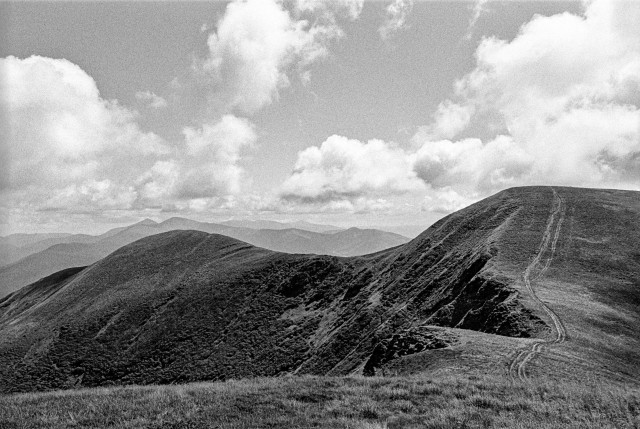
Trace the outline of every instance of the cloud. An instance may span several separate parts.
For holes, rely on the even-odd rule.
[[[369,199],[406,192],[426,193],[424,209],[447,211],[511,186],[546,184],[640,189],[640,36],[635,25],[640,19],[640,3],[612,2],[597,0],[589,3],[583,16],[565,13],[547,17],[536,16],[521,28],[519,34],[511,41],[485,38],[476,50],[477,66],[455,84],[455,101],[446,100],[440,104],[431,121],[413,137],[413,150],[407,150],[376,140],[365,143],[334,135],[319,147],[309,148],[299,154],[294,170],[282,187],[281,197],[302,204],[316,204],[329,201],[345,206],[359,198]],[[482,138],[467,137],[452,140],[459,135],[470,136],[480,130]],[[497,123],[481,123],[490,117]]]
[[[533,161],[532,157],[518,146],[510,136],[499,136],[485,144],[480,139],[470,138],[455,142],[444,140],[432,142],[426,142],[413,156],[413,168],[417,175],[433,189],[457,190],[466,195],[473,195],[479,193],[486,194],[507,187],[516,185],[531,172]]]
[[[50,195],[39,208],[39,210],[76,211],[91,211],[91,208],[98,207],[102,210],[126,210],[131,208],[134,204],[137,198],[137,194],[135,190],[132,186],[123,186],[116,183],[109,179],[100,180],[88,179],[80,183],[73,183],[61,188],[53,189]]]
[[[485,6],[489,0],[475,0],[468,26],[467,32],[464,39],[470,40],[473,34],[476,25],[480,17],[486,10]]]
[[[314,1],[297,1],[292,12],[297,15],[311,12],[321,14],[312,22],[294,17],[291,12],[284,8],[284,4],[275,0],[237,0],[228,4],[224,16],[218,23],[216,31],[208,35],[208,57],[194,63],[193,68],[197,76],[205,80],[212,91],[210,102],[227,112],[236,109],[246,114],[252,114],[277,99],[279,90],[290,85],[289,73],[293,68],[308,79],[310,65],[328,55],[327,45],[333,40],[340,38],[344,34],[336,23],[335,14],[342,13],[354,19],[360,14],[361,2],[347,1],[334,2]]]
[[[447,140],[425,142],[416,150],[406,150],[380,140],[372,140],[365,143],[339,136],[332,136],[319,147],[310,147],[299,153],[293,171],[280,188],[280,198],[286,206],[309,206],[321,211],[370,211],[391,208],[390,203],[384,197],[395,197],[405,194],[414,196],[427,194],[424,207],[431,205],[433,210],[455,207],[459,208],[487,194],[503,188],[516,185],[531,173],[534,160],[516,144],[510,136],[499,136],[486,144],[479,139],[471,138],[454,142]]]
[[[280,2],[276,0],[235,0],[227,5],[225,13],[208,38],[208,54],[193,63],[188,83],[177,78],[176,85],[192,92],[190,99],[207,98],[208,108],[199,125],[183,128],[183,139],[168,141],[151,132],[143,131],[137,122],[139,113],[101,97],[95,81],[78,66],[66,60],[33,56],[26,59],[10,57],[1,60],[2,83],[8,88],[2,91],[3,127],[3,143],[0,153],[1,166],[0,183],[4,206],[26,208],[25,203],[34,210],[134,210],[147,208],[208,209],[233,206],[248,180],[241,165],[242,150],[256,143],[257,137],[253,124],[237,115],[250,115],[277,99],[279,90],[289,85],[290,76],[297,73],[304,82],[309,80],[311,65],[327,56],[329,43],[343,36],[339,20],[356,20],[362,9],[362,0]],[[167,100],[149,91],[141,91],[135,94],[137,100],[154,109],[167,108]]]
[[[427,126],[421,127],[415,139],[420,141],[429,140],[449,139],[454,137],[468,127],[475,108],[473,104],[457,104],[447,100],[439,104],[437,111],[433,114],[433,120],[431,124]]]
[[[212,125],[206,124],[197,129],[186,127],[183,131],[187,148],[188,160],[181,174],[176,196],[182,199],[212,197],[224,195],[235,194],[239,192],[243,170],[238,164],[240,157],[240,152],[244,147],[252,145],[257,138],[252,125],[246,120],[230,115],[224,115],[220,121]]]
[[[141,200],[148,205],[160,205],[165,201],[203,199],[221,197],[240,193],[244,170],[239,166],[240,152],[244,147],[252,145],[257,138],[252,125],[248,120],[225,114],[216,124],[205,124],[198,128],[187,127],[183,131],[185,144],[175,158],[157,161],[153,166],[138,177],[135,184],[139,190]]]
[[[135,94],[136,99],[146,103],[150,107],[154,109],[158,109],[167,107],[168,103],[165,99],[149,91],[140,91]]]
[[[418,176],[436,188],[450,187],[467,195],[481,195],[509,186],[523,184],[556,184],[580,186],[639,188],[640,125],[640,37],[636,25],[640,17],[640,4],[632,2],[612,2],[597,0],[589,3],[583,16],[565,13],[547,17],[536,16],[521,28],[519,34],[511,41],[485,38],[476,50],[476,68],[456,83],[456,103],[448,101],[440,105],[433,121],[413,138],[419,146],[415,166]],[[484,133],[497,128],[502,135],[483,139],[464,139],[457,142],[437,139],[453,137],[474,122],[473,114],[498,119],[499,123],[488,127]]]
[[[447,214],[461,209],[475,202],[476,199],[464,197],[452,189],[447,187],[434,192],[432,190],[424,199],[421,208],[422,211],[430,212],[434,212],[442,214]]]
[[[407,27],[407,20],[413,8],[414,0],[394,0],[386,7],[386,14],[387,16],[385,22],[378,30],[382,39],[387,40],[399,31]]]
[[[227,115],[198,127],[184,127],[182,140],[169,142],[152,133],[142,131],[137,123],[137,115],[116,102],[102,99],[94,80],[76,65],[66,60],[33,56],[25,59],[9,57],[0,60],[0,69],[6,88],[2,93],[1,106],[7,112],[8,134],[2,143],[9,160],[4,167],[8,174],[2,185],[2,203],[8,207],[27,204],[34,210],[82,211],[101,210],[132,210],[209,198],[214,202],[240,191],[244,172],[239,164],[241,151],[255,142],[256,136],[252,124],[245,119]]]
[[[336,16],[343,16],[352,21],[356,20],[360,16],[364,4],[364,0],[296,0],[295,5],[294,12],[303,14],[306,13],[321,14],[320,19],[325,20],[334,21]]]
[[[0,70],[7,85],[2,97],[2,105],[7,112],[10,132],[5,144],[10,155],[9,178],[6,188],[21,189],[31,186],[65,186],[85,178],[95,178],[107,174],[121,174],[125,177],[133,156],[142,165],[151,158],[167,153],[169,149],[157,135],[140,130],[135,121],[136,114],[115,102],[102,99],[93,79],[77,66],[66,60],[57,60],[35,56],[23,60],[12,56],[0,60]]]
[[[307,203],[346,201],[354,201],[363,197],[373,198],[381,196],[408,192],[421,189],[423,185],[411,168],[410,160],[402,149],[379,140],[372,140],[365,143],[335,135],[330,137],[318,147],[310,147],[299,153],[294,170],[281,187],[281,197],[286,200]]]

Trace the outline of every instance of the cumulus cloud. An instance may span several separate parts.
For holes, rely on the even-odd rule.
[[[187,127],[183,129],[184,139],[182,146],[176,151],[173,157],[156,161],[152,167],[141,173],[135,181],[135,187],[138,193],[139,202],[145,206],[158,207],[183,201],[200,200],[197,204],[201,205],[208,199],[216,200],[220,197],[226,197],[240,192],[244,171],[239,164],[242,149],[253,144],[257,138],[252,125],[248,120],[225,114],[217,123],[203,125],[197,128]]]
[[[402,149],[379,140],[372,140],[366,143],[335,135],[330,137],[318,147],[310,147],[299,153],[293,172],[282,186],[281,195],[284,199],[309,203],[335,201],[355,201],[359,198],[381,196],[420,190],[424,186],[411,167],[410,160]]]
[[[421,141],[428,140],[449,139],[454,137],[468,127],[475,108],[473,104],[457,104],[447,100],[439,104],[437,111],[433,114],[433,121],[427,126],[421,127],[415,139]]]
[[[294,171],[282,186],[282,197],[303,202],[329,201],[345,205],[357,198],[366,198],[414,191],[427,193],[423,206],[431,210],[450,211],[507,187],[531,184],[549,184],[640,189],[640,34],[635,26],[640,20],[640,4],[632,2],[612,2],[597,0],[588,3],[583,16],[567,13],[550,16],[536,16],[521,28],[519,34],[511,41],[485,38],[476,50],[477,66],[455,84],[455,102],[448,100],[440,104],[431,121],[413,137],[413,150],[405,150],[377,140],[365,143],[334,136],[320,146],[307,149],[299,154]],[[462,133],[469,135],[481,128],[477,117],[496,119],[497,124],[484,124],[483,138],[454,138]]]
[[[205,79],[213,89],[212,99],[225,110],[236,109],[246,114],[254,113],[277,98],[279,90],[290,85],[289,72],[294,68],[307,80],[309,75],[308,66],[328,55],[328,43],[343,36],[342,30],[336,23],[336,14],[344,14],[353,19],[357,18],[362,7],[362,1],[336,1],[302,0],[295,2],[293,11],[286,10],[284,3],[274,0],[237,0],[228,4],[224,16],[218,23],[216,31],[210,34],[208,40],[209,53],[206,58],[193,64],[195,72]],[[317,14],[313,23],[298,16],[313,12]]]
[[[168,103],[165,99],[149,91],[140,91],[135,93],[135,98],[143,102],[153,109],[158,109],[167,107]]]
[[[509,186],[517,185],[521,179],[530,173],[534,160],[516,144],[510,136],[499,136],[485,145],[480,139],[472,138],[454,142],[447,140],[426,142],[415,151],[405,150],[390,143],[375,139],[365,143],[339,136],[332,136],[319,147],[310,147],[299,153],[294,170],[281,187],[280,196],[284,202],[320,206],[326,211],[365,211],[390,207],[386,198],[406,194],[427,194],[426,204],[432,204],[432,210],[464,206],[484,194]]]
[[[3,204],[14,205],[19,201],[27,201],[37,210],[121,210],[159,206],[165,203],[202,198],[219,198],[239,192],[243,171],[239,164],[241,150],[255,141],[256,137],[253,127],[247,120],[229,115],[199,127],[188,127],[183,130],[184,140],[169,143],[153,133],[142,131],[136,121],[136,114],[113,101],[102,99],[94,80],[76,65],[66,60],[34,56],[24,59],[9,57],[0,60],[0,70],[6,87],[2,94],[1,104],[6,113],[8,134],[3,141],[3,149],[8,152],[7,177],[2,184]]]
[[[26,59],[10,57],[0,60],[0,70],[7,85],[2,95],[2,103],[7,112],[10,132],[5,142],[11,162],[8,167],[10,179],[6,187],[10,189],[21,189],[31,186],[65,186],[86,178],[95,179],[109,172],[127,175],[127,168],[133,155],[141,165],[149,159],[167,153],[169,149],[157,135],[140,130],[135,121],[135,113],[113,102],[101,98],[94,80],[77,66],[68,61],[33,56]]]
[[[480,139],[470,138],[455,142],[444,140],[424,143],[422,147],[412,156],[414,170],[420,178],[434,189],[457,190],[467,195],[472,195],[478,191],[484,194],[510,186],[516,185],[529,174],[534,161],[531,156],[521,149],[510,136],[499,136],[485,144]]]
[[[437,188],[449,186],[462,192],[483,194],[517,184],[555,184],[638,188],[640,147],[640,35],[636,28],[640,18],[640,4],[633,2],[612,2],[597,0],[589,3],[583,16],[565,13],[547,17],[537,16],[521,28],[519,34],[511,41],[488,38],[482,41],[476,51],[477,67],[456,83],[456,96],[461,102],[441,104],[432,124],[424,128],[415,138],[421,147],[416,156],[415,170],[425,182]],[[467,127],[474,113],[488,114],[500,120],[499,128],[507,134],[484,140],[438,141],[437,138],[450,138]]]
[[[257,136],[253,124],[238,115],[250,115],[277,99],[279,90],[290,85],[289,79],[296,73],[304,83],[310,79],[311,65],[327,56],[330,43],[342,37],[341,21],[358,19],[364,0],[302,0],[290,1],[268,0],[235,0],[228,4],[224,14],[208,38],[208,53],[202,58],[194,60],[186,82],[177,78],[174,89],[182,87],[196,97],[207,98],[209,107],[197,125],[184,127],[181,140],[168,141],[151,132],[144,131],[138,124],[138,112],[101,97],[95,81],[78,66],[66,60],[33,56],[26,59],[11,57],[0,60],[0,81],[3,85],[0,119],[7,122],[1,126],[3,144],[0,148],[0,187],[5,207],[50,211],[130,210],[152,208],[183,210],[206,210],[244,204],[238,196],[248,181],[241,163],[242,151],[256,143]],[[167,108],[167,100],[150,91],[139,91],[134,97],[150,109]],[[213,30],[203,25],[203,33]]]
[[[386,18],[385,22],[378,30],[381,37],[385,40],[393,36],[393,35],[407,26],[407,20],[413,8],[414,0],[394,0],[386,7]]]
[[[184,128],[184,134],[188,157],[180,174],[180,178],[176,191],[176,196],[182,199],[187,199],[213,197],[239,193],[243,170],[239,165],[240,151],[245,147],[251,145],[255,142],[257,137],[249,121],[230,115],[224,115],[220,121],[212,125],[206,124],[199,128]]]

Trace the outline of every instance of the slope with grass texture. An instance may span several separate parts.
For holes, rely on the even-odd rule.
[[[560,316],[568,336],[564,343],[549,344],[526,364],[528,377],[581,378],[586,371],[594,377],[632,383],[639,377],[639,309],[640,259],[636,245],[640,237],[638,192],[535,187],[510,189],[444,218],[408,244],[362,257],[346,258],[276,253],[223,236],[194,231],[175,231],[148,237],[124,247],[83,270],[70,272],[0,300],[0,391],[13,392],[121,384],[173,383],[288,374],[365,375],[452,374],[506,374],[515,356],[555,334],[553,321],[540,302]],[[546,250],[539,258],[545,274],[535,279],[535,297],[522,277],[537,257],[556,204],[555,192],[565,201],[565,216],[550,260]]]

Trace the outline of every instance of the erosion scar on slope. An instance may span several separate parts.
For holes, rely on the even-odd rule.
[[[553,187],[552,189],[554,196],[554,207],[547,224],[539,250],[536,256],[527,267],[523,274],[523,281],[532,297],[548,315],[553,323],[556,334],[554,339],[550,340],[544,340],[534,343],[529,350],[521,351],[510,364],[509,371],[510,377],[514,380],[517,378],[523,381],[527,382],[528,378],[526,366],[537,354],[541,352],[545,344],[556,344],[566,341],[566,331],[560,319],[554,311],[550,308],[538,297],[530,281],[541,278],[549,267],[551,263],[556,250],[561,228],[565,217],[566,207],[564,200]],[[548,256],[544,264],[537,275],[532,279],[531,274],[541,262],[545,253],[548,252]]]

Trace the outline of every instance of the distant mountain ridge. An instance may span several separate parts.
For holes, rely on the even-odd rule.
[[[516,378],[591,376],[636,383],[640,381],[640,251],[640,196],[638,192],[568,188],[529,187],[506,190],[446,217],[409,243],[370,255],[346,258],[273,252],[225,236],[192,230],[164,232],[133,242],[88,267],[72,269],[42,279],[0,300],[0,393],[121,384],[166,383],[291,374],[410,374],[428,371],[467,371],[482,365]]]
[[[26,285],[63,269],[72,267],[92,264],[120,247],[147,236],[178,229],[183,230],[194,230],[220,234],[239,239],[257,246],[288,253],[325,254],[340,256],[353,256],[371,253],[406,243],[409,239],[397,234],[376,230],[355,228],[329,233],[323,233],[293,229],[265,229],[243,228],[213,223],[200,222],[174,216],[160,223],[147,219],[127,227],[116,228],[96,236],[82,234],[51,237],[38,241],[34,241],[22,248],[12,250],[25,255],[0,269],[0,298]]]
[[[220,224],[235,227],[257,229],[271,229],[275,230],[288,229],[296,229],[322,233],[329,232],[335,232],[346,229],[331,225],[317,224],[304,221],[286,222],[282,222],[267,220],[230,220],[228,221],[220,222]]]

